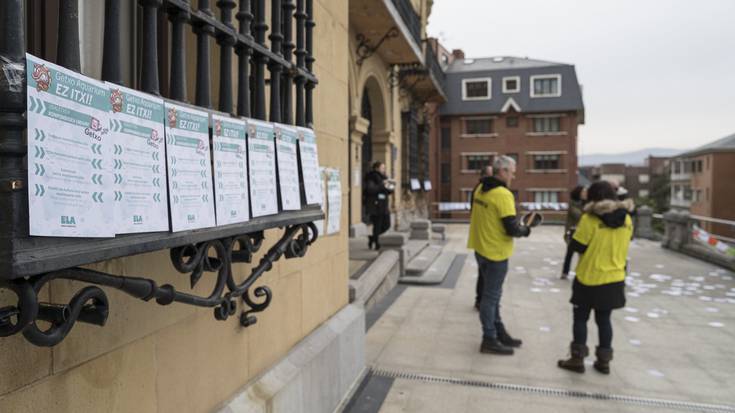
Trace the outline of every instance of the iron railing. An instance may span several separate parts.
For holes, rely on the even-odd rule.
[[[267,286],[256,286],[257,279],[270,269],[277,259],[303,256],[318,234],[313,222],[324,217],[316,205],[257,219],[245,223],[191,231],[122,235],[109,239],[49,238],[29,236],[26,153],[25,20],[22,0],[2,0],[0,6],[0,212],[0,289],[11,290],[17,297],[17,304],[0,308],[0,337],[22,333],[29,342],[41,346],[52,346],[63,340],[76,321],[103,326],[108,314],[108,299],[98,285],[116,288],[145,301],[155,299],[158,304],[165,305],[175,302],[214,309],[216,319],[224,319],[236,312],[236,301],[241,298],[248,307],[241,315],[241,324],[246,327],[257,321],[252,313],[264,311],[273,296]],[[239,116],[295,124],[301,126],[313,126],[313,91],[318,81],[313,74],[313,0],[270,0],[271,27],[268,31],[265,0],[241,0],[233,23],[233,13],[237,3],[232,0],[217,0],[218,19],[207,0],[198,0],[196,9],[188,0],[137,0],[142,10],[140,80],[137,90],[160,96],[159,77],[158,25],[162,20],[171,26],[170,86],[166,98],[183,102],[187,100],[186,75],[187,66],[184,27],[191,26],[197,37],[195,99],[196,106],[211,110],[210,38],[214,38],[220,50],[218,110]],[[189,274],[192,288],[206,272],[217,273],[211,295],[204,297],[177,291],[172,285],[159,286],[150,278],[120,276],[82,269],[83,264],[170,248],[172,265],[181,273]],[[134,28],[121,28],[121,0],[105,0],[102,80],[123,84],[121,48],[123,33]],[[80,72],[79,0],[60,1],[57,63],[72,70]],[[38,292],[47,282],[59,278],[95,284],[81,289],[68,304],[40,303]],[[252,255],[261,247],[265,229],[284,227],[283,235],[266,253],[242,283],[234,282],[232,263],[252,261]],[[233,53],[237,55],[237,108],[233,108]],[[50,321],[50,327],[43,331],[35,323],[39,320]],[[268,112],[265,106],[267,90],[270,95]],[[159,11],[169,18],[158,20]],[[266,83],[266,67],[269,73],[268,87]],[[267,31],[270,47],[265,45]]]
[[[425,57],[425,64],[429,71],[429,72],[439,84],[439,88],[443,89],[445,78],[445,74],[439,62],[436,54],[430,44],[429,42],[426,46]]]
[[[392,0],[392,2],[398,11],[404,23],[405,23],[417,45],[421,45],[421,19],[414,9],[410,1],[411,0]]]

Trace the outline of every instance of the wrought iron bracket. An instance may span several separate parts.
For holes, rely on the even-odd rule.
[[[150,278],[115,275],[77,267],[11,280],[0,280],[0,288],[14,293],[17,299],[16,304],[0,308],[0,338],[22,333],[25,339],[32,344],[43,347],[52,347],[64,340],[77,321],[104,327],[109,314],[109,300],[100,286],[114,288],[143,301],[155,300],[158,305],[168,305],[175,302],[200,307],[212,308],[216,320],[225,320],[237,313],[237,300],[241,298],[246,305],[240,317],[240,324],[245,327],[255,324],[257,320],[256,313],[264,311],[272,301],[272,292],[266,285],[254,286],[259,278],[273,267],[274,263],[283,257],[287,259],[303,257],[318,235],[317,227],[311,222],[287,226],[282,236],[264,255],[245,280],[237,284],[232,271],[232,263],[251,263],[254,253],[261,248],[264,238],[263,231],[212,240],[170,249],[171,262],[178,272],[188,274],[192,289],[200,281],[205,272],[215,273],[214,283],[210,294],[206,297],[179,291],[173,285],[165,284],[160,286]],[[63,279],[83,282],[91,285],[81,288],[68,303],[47,303],[39,301],[39,292],[50,280]],[[45,321],[50,325],[43,330],[36,321]]]
[[[399,33],[398,29],[394,26],[387,31],[377,43],[377,44],[373,46],[368,38],[362,34],[357,34],[356,39],[358,43],[356,50],[357,58],[356,62],[358,66],[361,66],[363,62],[377,51],[386,40],[393,38],[398,37]]]

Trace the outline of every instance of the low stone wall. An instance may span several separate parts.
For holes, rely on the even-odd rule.
[[[665,232],[661,243],[663,247],[669,249],[689,255],[697,258],[729,269],[735,271],[735,258],[724,255],[697,243],[692,240],[692,221],[688,212],[670,211],[663,215],[665,227]]]

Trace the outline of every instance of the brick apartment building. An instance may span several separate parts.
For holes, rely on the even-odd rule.
[[[687,210],[693,215],[725,220],[735,221],[735,133],[723,138],[679,155],[671,159],[671,209]],[[735,227],[721,224],[717,224],[702,222],[703,229],[718,235],[735,238]]]
[[[626,188],[630,197],[635,198],[647,198],[652,195],[655,191],[654,187],[658,182],[657,178],[668,174],[669,157],[661,157],[649,156],[645,161],[643,165],[630,165],[622,163],[608,163],[592,166],[584,166],[579,168],[580,174],[592,181],[599,178],[605,180],[616,183]]]
[[[454,50],[451,55],[439,47],[440,60],[445,66],[445,90],[448,101],[439,107],[439,124],[430,148],[432,181],[436,183],[433,195],[435,202],[467,202],[469,194],[478,181],[482,167],[492,163],[495,156],[505,154],[517,159],[517,174],[511,188],[520,202],[568,202],[568,191],[577,184],[577,127],[584,122],[584,108],[581,89],[573,65],[517,57],[465,58],[462,50]],[[462,213],[442,216],[463,217]]]

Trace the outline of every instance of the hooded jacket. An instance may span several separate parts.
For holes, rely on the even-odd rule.
[[[522,225],[518,221],[517,216],[512,216],[510,217],[506,217],[502,219],[503,226],[508,236],[515,237],[526,237],[530,235],[530,228]],[[489,176],[481,179],[478,186],[481,186],[481,191],[484,193],[498,187],[507,187],[506,183],[493,176]],[[474,203],[472,198],[470,201],[470,208],[472,208]]]
[[[598,217],[606,227],[615,229],[624,226],[626,221],[626,217],[634,212],[635,206],[633,199],[626,199],[621,201],[617,200],[604,200],[596,202],[591,202],[584,206],[584,212],[592,214]],[[572,248],[577,252],[584,253],[587,247],[572,238],[571,243]]]

